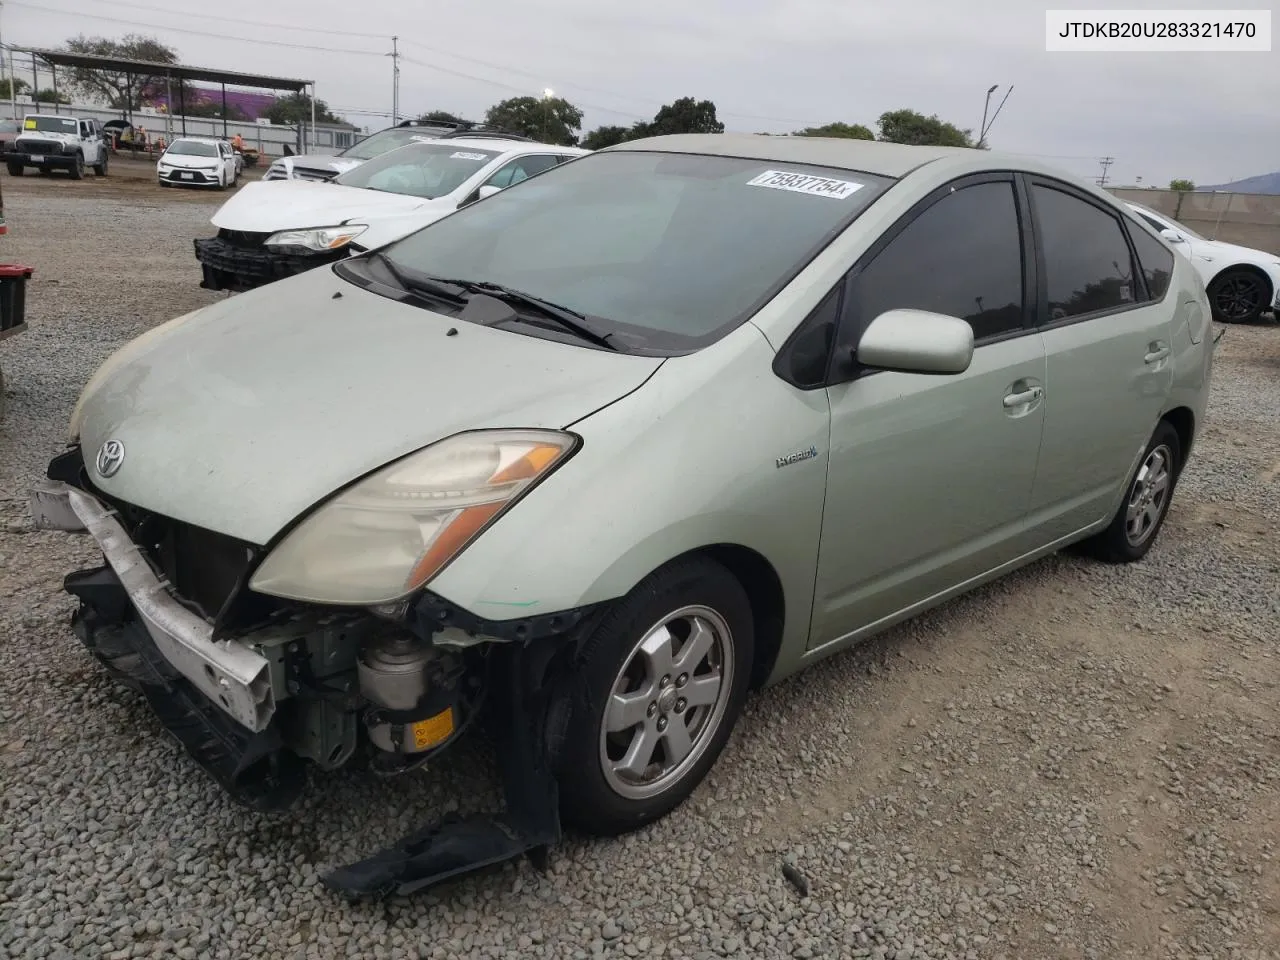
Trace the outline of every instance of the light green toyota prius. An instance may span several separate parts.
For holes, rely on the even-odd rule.
[[[645,139],[588,155],[468,206],[405,239],[227,300],[155,328],[110,357],[86,387],[71,420],[69,442],[31,498],[37,526],[89,533],[105,563],[67,576],[76,635],[113,675],[138,690],[196,761],[240,801],[258,810],[285,808],[315,775],[357,762],[379,773],[405,773],[438,756],[484,716],[499,757],[507,809],[437,822],[328,879],[351,897],[404,892],[527,852],[539,860],[567,823],[591,833],[618,834],[666,815],[689,795],[721,753],[751,687],[770,683],[949,598],[1080,540],[1106,562],[1139,561],[1153,545],[1204,417],[1214,343],[1204,287],[1192,265],[1106,193],[1030,161],[983,151],[808,138],[711,135]]]

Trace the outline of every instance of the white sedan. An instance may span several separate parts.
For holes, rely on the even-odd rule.
[[[229,142],[220,139],[197,137],[180,137],[171,143],[157,161],[157,178],[161,186],[185,185],[192,186],[213,186],[220,190],[236,184],[240,175],[235,153]]]
[[[412,143],[375,157],[329,181],[297,179],[249,183],[232,197],[210,218],[219,234],[195,240],[195,252],[203,270],[202,288],[240,292],[400,239],[467,205],[591,151],[580,148],[488,137],[481,139],[453,138]]]
[[[1174,248],[1190,260],[1206,286],[1214,319],[1219,322],[1253,322],[1266,310],[1280,311],[1280,256],[1260,250],[1205,238],[1177,221],[1140,204],[1125,202],[1130,210],[1160,233]]]

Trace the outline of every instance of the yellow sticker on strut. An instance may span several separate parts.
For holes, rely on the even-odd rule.
[[[410,725],[415,749],[419,751],[427,749],[440,743],[447,739],[454,732],[454,720],[452,707],[448,707],[441,713],[420,721],[415,722]]]

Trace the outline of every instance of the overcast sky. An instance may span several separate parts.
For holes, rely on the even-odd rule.
[[[584,128],[650,118],[661,104],[682,96],[712,99],[728,130],[781,132],[837,120],[872,125],[883,111],[907,106],[977,131],[989,85],[1015,86],[989,137],[992,148],[1042,156],[1079,175],[1096,177],[1099,157],[1112,156],[1111,182],[1167,184],[1175,176],[1210,184],[1280,170],[1280,45],[1268,53],[1210,54],[1046,54],[1044,6],[1020,0],[899,0],[875,5],[839,0],[436,0],[427,5],[405,0],[240,0],[176,7],[165,0],[4,0],[0,33],[7,44],[52,47],[79,33],[114,36],[134,31],[152,35],[175,47],[184,63],[316,80],[318,96],[363,127],[387,126],[392,99],[390,36],[401,38],[401,115],[442,108],[478,119],[495,100],[552,89],[585,110]],[[1197,2],[1199,8],[1228,9],[1270,4]],[[1104,6],[1057,1],[1057,9]],[[1131,0],[1126,9],[1162,6]]]

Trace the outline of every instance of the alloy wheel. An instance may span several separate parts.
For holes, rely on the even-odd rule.
[[[614,792],[629,799],[644,799],[666,792],[694,766],[710,744],[724,716],[733,686],[733,637],[723,616],[706,606],[694,605],[673,611],[651,627],[629,653],[612,686],[602,720],[599,741],[599,758],[606,782]]]
[[[1168,447],[1162,444],[1149,451],[1131,488],[1125,515],[1125,537],[1132,546],[1138,546],[1145,542],[1153,533],[1168,505],[1172,476],[1171,472],[1172,454]]]
[[[1223,320],[1233,322],[1245,320],[1255,315],[1262,305],[1262,286],[1258,279],[1245,273],[1238,273],[1224,279],[1214,292],[1214,304]]]

